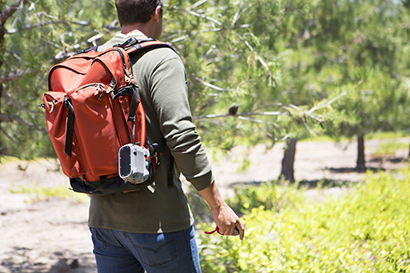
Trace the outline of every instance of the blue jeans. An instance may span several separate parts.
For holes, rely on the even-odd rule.
[[[143,273],[145,271],[149,273],[158,273],[173,272],[184,273],[201,272],[199,261],[199,257],[193,226],[188,229],[176,232],[154,234],[132,233],[115,230],[99,228],[90,228],[91,233],[94,246],[94,253],[96,258],[97,268],[99,273],[112,273],[116,272],[127,273]]]

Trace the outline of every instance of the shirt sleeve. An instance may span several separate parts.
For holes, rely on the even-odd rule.
[[[176,54],[174,57],[163,60],[153,70],[150,81],[152,83],[150,93],[153,106],[159,120],[160,129],[175,160],[178,169],[193,186],[198,190],[202,190],[211,184],[214,179],[209,161],[196,128],[192,121],[192,117],[189,104],[184,65],[179,57]]]

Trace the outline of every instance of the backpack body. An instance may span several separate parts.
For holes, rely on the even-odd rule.
[[[155,40],[137,41],[134,37],[124,43],[100,52],[90,49],[68,58],[63,62],[54,66],[50,71],[48,77],[48,83],[49,91],[44,94],[43,98],[47,128],[51,141],[61,165],[64,174],[70,178],[71,187],[74,191],[92,194],[107,194],[137,190],[153,182],[155,165],[159,164],[158,157],[157,145],[148,142],[146,137],[145,112],[138,95],[138,87],[132,74],[132,66],[129,55],[159,47],[170,46]],[[140,183],[133,183],[126,181],[119,177],[119,151],[121,147],[131,144],[146,148],[150,153],[146,157],[150,174],[148,179]]]

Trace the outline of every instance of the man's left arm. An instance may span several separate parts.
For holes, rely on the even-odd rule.
[[[236,227],[239,231],[240,239],[243,240],[244,236],[244,227],[239,218],[236,214],[225,202],[222,197],[220,193],[217,185],[215,181],[204,189],[199,191],[202,196],[209,205],[211,209],[211,214],[214,220],[218,227],[221,234],[228,235],[233,235]]]

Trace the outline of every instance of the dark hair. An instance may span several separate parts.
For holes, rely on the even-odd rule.
[[[121,26],[126,25],[131,25],[137,23],[145,23],[149,21],[154,13],[156,8],[158,5],[163,6],[162,0],[115,0],[115,3],[117,10],[118,19],[121,25]]]

